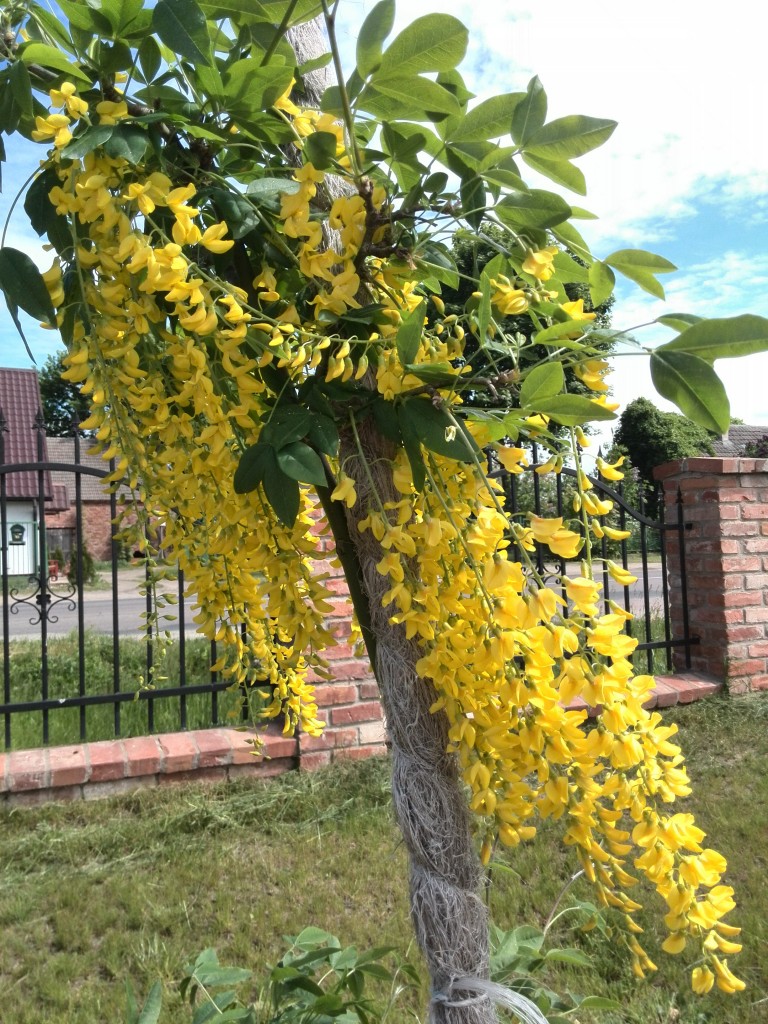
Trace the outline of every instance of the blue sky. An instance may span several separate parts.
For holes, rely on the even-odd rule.
[[[761,128],[768,101],[768,81],[764,73],[764,41],[768,32],[768,5],[751,7],[748,20],[707,0],[647,0],[641,5],[605,0],[551,0],[546,4],[527,0],[484,2],[480,0],[401,0],[397,28],[418,16],[435,11],[453,14],[470,27],[472,41],[462,72],[480,99],[495,93],[522,89],[537,72],[549,94],[549,118],[575,113],[614,118],[620,125],[607,145],[579,161],[587,177],[588,197],[566,196],[601,217],[581,225],[597,256],[625,247],[645,247],[672,260],[680,270],[663,278],[669,300],[663,305],[630,284],[619,286],[613,325],[623,328],[650,320],[664,311],[692,312],[705,316],[727,316],[747,312],[768,316],[768,134]],[[730,394],[733,414],[751,423],[768,424],[768,355],[717,363]],[[624,404],[641,395],[654,398],[645,356],[619,358],[613,380],[615,397]],[[3,222],[18,185],[33,168],[41,148],[10,141],[0,210]],[[357,28],[376,0],[341,0],[341,42],[346,52],[353,53]],[[5,313],[0,313],[0,366],[28,366],[29,360]],[[28,251],[43,266],[47,265],[19,211],[12,219],[5,243]],[[56,335],[30,324],[29,339],[39,365],[58,346]],[[638,337],[649,344],[666,336],[649,330]]]

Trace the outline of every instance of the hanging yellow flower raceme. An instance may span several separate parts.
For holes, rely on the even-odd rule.
[[[576,470],[575,518],[536,516],[510,524],[498,488],[477,461],[461,462],[439,453],[458,438],[460,401],[453,387],[471,317],[461,325],[434,300],[437,321],[424,319],[412,349],[403,340],[402,327],[424,299],[398,254],[360,258],[363,244],[386,233],[386,193],[380,188],[339,198],[322,210],[314,202],[325,175],[307,161],[295,170],[275,203],[270,261],[254,264],[240,289],[217,272],[217,259],[232,253],[237,235],[222,218],[212,216],[194,182],[175,182],[151,162],[134,164],[95,148],[80,160],[61,158],[74,120],[88,112],[72,85],[51,92],[51,106],[68,111],[38,118],[34,138],[54,145],[46,163],[59,180],[48,196],[58,212],[78,225],[73,264],[82,282],[81,316],[72,329],[65,376],[89,396],[97,447],[136,491],[138,515],[164,527],[164,546],[185,572],[199,628],[221,647],[217,669],[237,687],[266,682],[272,695],[261,713],[316,735],[322,727],[307,672],[328,675],[324,651],[335,642],[326,625],[329,592],[311,562],[322,555],[309,487],[295,483],[296,517],[278,516],[261,486],[240,494],[234,483],[244,453],[268,449],[285,423],[260,371],[269,366],[299,393],[311,378],[337,386],[364,379],[370,408],[407,410],[432,422],[438,410],[446,417],[439,443],[424,454],[424,480],[414,480],[414,464],[401,447],[393,453],[392,473],[399,500],[383,501],[373,487],[362,497],[341,465],[330,499],[356,511],[360,531],[373,534],[383,553],[375,568],[389,582],[383,601],[389,616],[419,648],[417,673],[434,687],[483,838],[482,856],[488,862],[494,835],[511,847],[534,836],[536,816],[560,818],[602,905],[618,910],[636,974],[654,968],[636,937],[638,903],[627,894],[640,874],[654,886],[667,908],[665,949],[674,955],[698,943],[705,959],[692,973],[695,992],[743,987],[723,958],[739,951],[722,919],[733,907],[732,891],[721,883],[725,861],[701,845],[705,836],[688,816],[664,809],[689,791],[673,728],[644,708],[654,680],[634,674],[629,660],[637,642],[626,631],[626,613],[603,598],[589,547],[589,531],[616,541],[628,535],[602,522],[613,503],[598,496],[579,463],[584,434],[571,436]],[[304,141],[316,130],[336,135],[338,161],[345,166],[344,138],[331,117],[296,107],[286,91],[273,105]],[[498,273],[491,282],[491,304],[502,316],[523,314],[536,299],[523,283]],[[588,357],[574,367],[595,401],[605,404],[607,362]],[[555,276],[555,249],[548,248],[522,254],[522,273],[544,282]],[[495,445],[495,456],[506,472],[518,476],[530,462],[524,442]],[[43,276],[62,325],[69,312],[60,260]],[[556,591],[546,585],[531,557],[537,545],[565,571]],[[100,124],[113,125],[128,115],[124,101],[101,102],[94,108]],[[548,416],[534,413],[515,425],[529,439],[549,430]],[[363,308],[362,295],[377,317],[342,332],[337,320]],[[594,728],[585,731],[586,711],[566,709],[574,697],[603,709]],[[608,560],[603,567],[623,587],[636,581],[626,568]],[[621,479],[620,463],[598,459],[598,472],[609,481]],[[561,307],[574,321],[591,321],[580,300]],[[560,473],[564,457],[556,452],[540,469]],[[427,386],[414,369],[426,365],[439,372]],[[323,230],[338,232],[338,249],[327,248]],[[333,412],[349,428],[348,411],[339,402]]]

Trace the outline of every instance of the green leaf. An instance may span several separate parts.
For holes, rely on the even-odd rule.
[[[562,366],[559,362],[547,362],[536,366],[527,374],[522,384],[520,392],[520,405],[525,408],[538,408],[536,404],[539,400],[549,398],[559,394],[563,389],[565,382],[564,372]]]
[[[576,966],[592,967],[592,962],[589,957],[579,950],[574,948],[564,948],[560,949],[552,949],[545,954],[545,959],[548,961],[560,962]]]
[[[417,364],[409,363],[404,365],[404,369],[409,373],[417,377],[425,383],[437,388],[452,387],[460,377],[457,372],[448,361],[431,363]]]
[[[692,314],[677,313],[665,314],[657,318],[655,322],[672,328],[682,332],[692,325],[701,322],[703,318]]]
[[[566,246],[587,264],[591,265],[594,259],[585,240],[574,226],[569,222],[564,222],[552,228],[552,233],[556,239]]]
[[[615,283],[615,276],[610,268],[605,263],[596,260],[589,269],[589,279],[590,295],[593,307],[598,307],[612,294]]]
[[[298,482],[285,475],[275,464],[274,470],[267,474],[263,481],[264,492],[268,502],[279,520],[285,525],[291,528],[294,524],[300,507],[300,490]]]
[[[422,300],[416,308],[403,318],[397,333],[396,342],[398,357],[402,365],[413,363],[420,345],[423,330],[426,305],[426,300]]]
[[[126,979],[125,983],[126,997],[126,1024],[137,1024],[138,1020],[138,1009],[133,988],[130,982]]]
[[[322,461],[316,452],[306,444],[300,441],[295,441],[281,448],[277,453],[277,461],[280,468],[286,475],[298,481],[322,486],[326,484],[326,477]]]
[[[671,351],[666,346],[651,353],[650,365],[652,381],[658,393],[674,403],[684,415],[706,429],[722,435],[727,431],[730,423],[730,405],[723,385],[710,363],[696,355],[683,351]]]
[[[426,480],[426,468],[419,438],[418,433],[403,404],[398,404],[397,411],[400,437],[410,465],[414,487],[419,493],[423,490]]]
[[[616,414],[585,397],[576,395],[559,395],[550,399],[539,400],[535,411],[547,415],[556,422],[566,426],[575,426],[596,420],[611,420],[616,419]]]
[[[381,63],[383,42],[391,32],[394,25],[395,13],[395,0],[380,0],[364,20],[359,32],[356,50],[356,64],[359,74],[364,78],[378,69]]]
[[[185,57],[194,64],[213,65],[211,47],[204,13],[194,0],[158,0],[153,12],[152,26],[162,42],[175,54]]]
[[[645,291],[659,298],[664,298],[664,289],[656,279],[655,274],[668,273],[677,269],[674,264],[662,257],[644,250],[626,249],[614,252],[603,261],[637,284]]]
[[[481,103],[468,112],[458,123],[455,129],[450,133],[448,141],[484,141],[501,137],[509,133],[514,113],[526,94],[520,93],[510,93],[493,97]]]
[[[306,158],[311,163],[319,170],[326,170],[330,168],[335,160],[337,141],[336,137],[333,133],[318,131],[311,134],[305,138],[303,151]]]
[[[479,284],[480,298],[477,309],[477,330],[481,345],[485,341],[491,321],[492,312],[491,305],[491,292],[490,275],[487,266],[481,275]]]
[[[0,286],[5,293],[7,299],[39,321],[44,321],[55,327],[55,312],[45,284],[39,270],[29,256],[19,250],[9,247],[3,247],[0,251]]]
[[[551,160],[569,160],[582,155],[598,147],[610,137],[617,125],[615,121],[595,118],[579,115],[571,115],[553,121],[540,128],[530,136],[525,146],[526,152],[538,157]]]
[[[79,160],[93,150],[103,145],[112,135],[115,125],[97,125],[89,128],[72,139],[61,151],[61,155],[67,159]]]
[[[619,1010],[622,1008],[621,1003],[611,998],[599,996],[588,996],[578,1002],[578,1008],[613,1010]]]
[[[464,25],[454,17],[443,14],[428,14],[415,20],[396,37],[382,56],[381,65],[375,76],[377,87],[380,78],[413,75],[423,72],[448,71],[454,69],[461,61],[466,53],[468,33]]]
[[[556,272],[557,280],[564,283],[571,282],[588,283],[589,277],[589,269],[576,261],[566,251],[558,250],[553,257],[553,262]]]
[[[514,112],[511,124],[511,135],[518,144],[523,145],[527,142],[531,135],[537,131],[544,125],[547,111],[547,99],[545,91],[538,77],[534,76],[528,84],[526,93],[522,101]]]
[[[339,441],[339,434],[334,420],[327,416],[314,412],[308,434],[310,441],[315,448],[332,457],[336,457],[338,453]]]
[[[301,183],[288,179],[267,177],[255,180],[247,185],[246,194],[258,202],[272,201],[278,199],[282,193],[289,194],[295,194],[301,187]]]
[[[558,225],[567,220],[571,212],[569,205],[559,196],[547,191],[534,189],[528,192],[511,191],[496,205],[495,211],[505,224],[514,228],[546,228]]]
[[[406,423],[413,430],[421,443],[430,450],[461,462],[470,462],[479,450],[477,445],[462,422],[458,420],[458,428],[453,424],[444,409],[436,407],[429,399],[416,397],[405,400],[400,412],[400,423]]]
[[[22,44],[18,52],[20,57],[26,65],[38,64],[62,73],[69,78],[73,78],[90,86],[91,78],[77,66],[69,61],[54,47],[35,42]]]
[[[487,199],[484,181],[480,176],[474,175],[461,181],[460,192],[462,207],[461,215],[475,230],[479,229],[485,215]]]
[[[566,320],[557,322],[535,334],[533,340],[535,344],[552,344],[558,347],[565,344],[567,340],[574,340],[582,335],[588,323],[571,320]],[[571,347],[584,347],[580,344]]]
[[[10,67],[9,77],[12,91],[16,104],[26,117],[31,117],[33,112],[33,104],[31,80],[26,65],[21,61],[15,61]]]
[[[112,126],[112,132],[109,138],[104,144],[104,148],[107,155],[114,159],[121,158],[136,166],[143,160],[149,141],[149,137],[147,131],[135,125],[125,123]]]
[[[376,78],[375,85],[378,92],[389,98],[405,104],[417,104],[420,109],[425,112],[451,115],[460,112],[460,108],[454,96],[439,84],[423,77],[402,75],[388,77],[382,81]],[[403,117],[407,116],[404,112]]]
[[[586,195],[586,183],[584,175],[579,168],[567,160],[550,160],[541,158],[528,152],[522,152],[523,160],[532,168],[548,178],[580,195]]]
[[[709,362],[722,358],[734,358],[768,350],[768,319],[761,317],[747,314],[729,318],[717,318],[696,321],[676,338],[660,347],[657,351],[685,351]]]
[[[160,981],[156,981],[150,991],[138,1016],[137,1024],[157,1024],[162,1007],[162,986]]]
[[[233,478],[233,482],[235,493],[240,494],[249,493],[257,488],[269,472],[276,470],[276,465],[274,448],[269,444],[260,441],[250,447],[242,454]]]
[[[286,445],[304,438],[309,430],[312,422],[312,413],[302,405],[284,405],[275,409],[262,431],[261,439],[276,449],[281,449]]]

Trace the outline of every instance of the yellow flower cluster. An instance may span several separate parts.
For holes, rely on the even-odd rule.
[[[291,528],[280,522],[260,488],[238,495],[232,482],[243,452],[259,441],[276,408],[259,371],[271,364],[298,386],[313,374],[325,382],[361,379],[394,407],[403,394],[447,413],[446,444],[456,438],[458,400],[450,386],[429,389],[401,361],[397,328],[424,300],[408,267],[382,256],[388,196],[383,189],[352,190],[324,208],[315,201],[325,176],[307,161],[287,181],[271,228],[303,286],[301,299],[266,262],[255,272],[249,291],[230,284],[216,265],[234,246],[227,223],[207,214],[193,181],[174,182],[158,168],[135,166],[96,149],[80,161],[60,156],[71,118],[83,113],[74,89],[65,85],[50,98],[69,112],[40,119],[36,137],[55,145],[48,162],[60,178],[49,199],[73,226],[75,286],[64,287],[58,263],[45,278],[62,325],[75,309],[66,374],[92,401],[90,421],[104,458],[119,458],[115,479],[127,477],[140,499],[143,517],[165,528],[164,545],[185,571],[201,630],[222,643],[221,671],[238,686],[268,680],[274,696],[264,714],[286,713],[286,725],[317,733],[321,726],[306,670],[328,674],[322,651],[334,641],[324,624],[329,594],[310,561],[317,554],[308,489],[301,487],[299,515]],[[510,524],[497,488],[478,462],[463,464],[425,450],[425,486],[414,487],[411,461],[398,449],[391,466],[399,500],[386,502],[374,491],[357,519],[377,539],[391,622],[421,646],[417,672],[435,688],[474,811],[481,819],[483,861],[488,862],[496,835],[508,847],[534,836],[536,817],[560,819],[602,903],[621,912],[636,974],[654,968],[636,937],[638,903],[628,894],[640,874],[650,881],[668,906],[666,951],[677,954],[689,940],[701,944],[705,960],[692,976],[695,990],[740,988],[721,956],[739,950],[722,918],[733,906],[731,889],[721,883],[725,860],[707,847],[690,815],[664,809],[690,791],[674,729],[644,707],[655,683],[649,675],[634,676],[630,659],[637,642],[625,632],[627,613],[604,601],[590,561],[589,536],[623,536],[601,522],[613,504],[596,496],[578,460],[583,435],[574,433],[571,448],[578,467],[574,520],[539,517]],[[463,351],[463,327],[434,303],[440,320],[423,328],[414,363],[445,367]],[[538,543],[562,561],[583,557],[580,575],[564,575],[558,592],[545,585],[530,558]],[[344,162],[343,137],[315,111],[299,111],[285,95],[275,105],[304,139],[317,129],[337,134],[337,157]],[[492,303],[503,315],[523,313],[536,298],[500,274],[493,281]],[[376,304],[378,322],[344,338],[333,319],[366,304]],[[607,363],[587,358],[575,372],[605,405]],[[554,275],[554,252],[528,253],[522,271],[543,282]],[[500,446],[497,458],[509,473],[520,473],[527,463],[526,449]],[[332,498],[355,510],[359,498],[342,465]],[[127,116],[124,103],[96,106],[102,124]],[[593,728],[585,730],[586,710],[566,710],[574,700],[602,709]],[[623,567],[608,561],[605,568],[621,586],[635,580]],[[577,322],[593,318],[578,301],[562,307]],[[620,479],[619,463],[599,462],[599,470],[608,480]],[[545,416],[532,416],[524,426],[531,436],[547,427]],[[563,459],[556,455],[542,469],[558,473]]]

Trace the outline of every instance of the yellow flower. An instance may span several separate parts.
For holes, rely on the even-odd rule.
[[[604,479],[612,481],[618,481],[624,479],[624,474],[618,469],[626,459],[623,455],[618,457],[614,463],[608,463],[602,457],[598,457],[596,461],[597,469],[600,475]]]
[[[227,233],[228,229],[226,222],[222,221],[207,228],[203,233],[200,239],[200,244],[215,254],[221,254],[230,250],[235,245],[234,240],[223,240],[223,236]]]
[[[350,509],[356,504],[357,498],[354,481],[349,477],[342,474],[338,483],[331,495],[332,500],[344,502]]]
[[[35,121],[36,127],[31,133],[31,138],[35,141],[46,141],[52,139],[56,148],[62,148],[71,140],[72,135],[69,130],[70,118],[63,114],[51,114],[46,118],[36,116]]]
[[[518,315],[526,311],[528,307],[528,300],[522,289],[515,288],[506,276],[500,274],[497,279],[493,279],[490,283],[495,290],[491,295],[491,303],[504,315]]]
[[[578,300],[562,303],[561,308],[569,315],[571,319],[578,321],[593,321],[596,317],[596,312],[584,312],[584,299],[578,299]]]
[[[506,471],[513,474],[520,474],[529,463],[526,451],[522,448],[514,447],[499,446],[496,450],[496,454],[499,462]]]
[[[59,89],[51,89],[49,93],[51,104],[54,108],[66,108],[67,112],[73,119],[77,119],[88,112],[88,104],[83,100],[76,96],[76,87],[72,82],[64,81]]]
[[[624,568],[607,559],[606,566],[611,577],[618,583],[623,586],[628,586],[637,582],[637,577]]]
[[[553,258],[557,254],[558,250],[556,246],[550,246],[543,250],[533,251],[529,253],[522,265],[522,271],[532,276],[541,281],[548,281],[554,274]]]
[[[711,970],[705,966],[693,968],[691,979],[692,988],[695,993],[701,995],[705,995],[712,989],[715,979]]]

